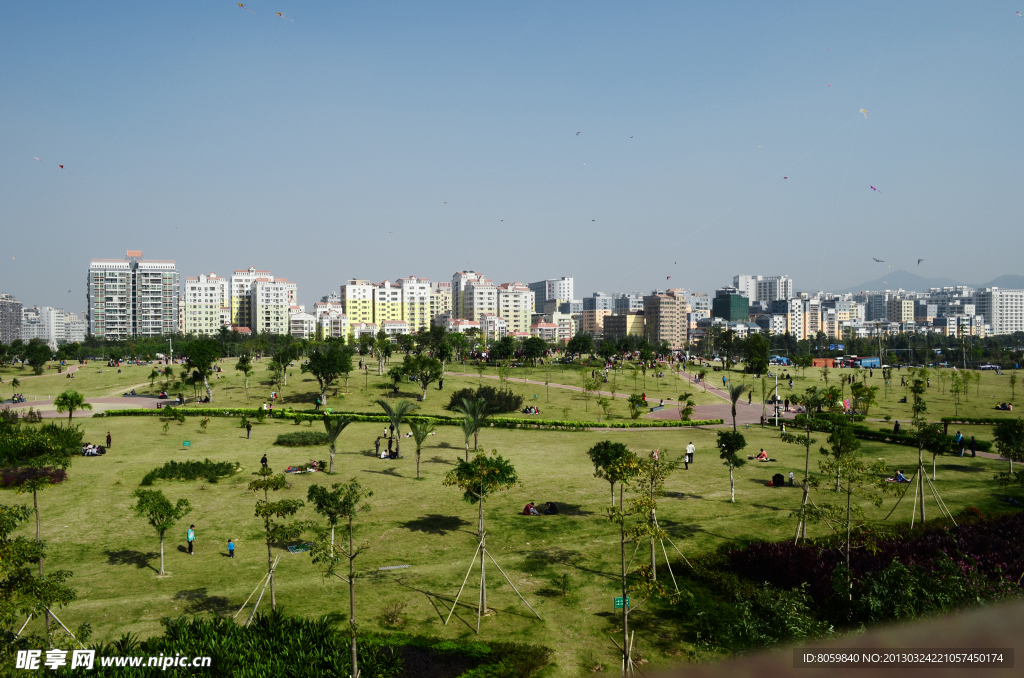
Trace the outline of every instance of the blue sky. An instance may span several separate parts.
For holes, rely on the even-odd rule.
[[[408,2],[324,3],[252,0],[242,9],[234,2],[19,3],[6,7],[0,35],[0,288],[27,303],[83,310],[87,260],[141,248],[147,257],[176,259],[184,276],[258,266],[299,283],[300,301],[310,304],[351,277],[449,279],[453,271],[473,267],[499,282],[575,275],[578,295],[679,285],[709,292],[738,273],[790,274],[799,289],[837,289],[879,277],[888,265],[976,284],[1006,273],[1024,273],[1020,253],[1024,86],[1024,3],[794,3]]]

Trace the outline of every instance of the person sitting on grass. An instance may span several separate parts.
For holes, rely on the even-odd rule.
[[[523,509],[523,515],[534,516],[539,515],[533,503],[529,502]]]
[[[758,462],[767,462],[769,459],[768,454],[762,447],[759,453],[756,458]]]
[[[547,515],[558,515],[558,510],[557,505],[552,502],[547,502],[546,507],[544,514]]]

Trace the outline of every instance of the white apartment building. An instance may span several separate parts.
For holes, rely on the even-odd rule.
[[[547,341],[554,341],[558,339],[559,330],[559,326],[554,323],[541,321],[531,324],[530,331],[531,336],[535,336]]]
[[[14,297],[8,294],[0,294],[0,343],[9,345],[14,341],[21,338],[22,308],[22,304]]]
[[[1009,334],[1024,331],[1024,290],[1014,290],[992,287],[977,291],[974,296],[974,302],[976,315],[984,317],[984,322],[991,327],[992,335]]]
[[[350,279],[340,289],[342,309],[351,324],[370,323],[374,322],[374,289],[372,284],[369,280],[361,279]]]
[[[451,332],[465,333],[471,330],[480,330],[480,323],[474,320],[450,317],[447,321],[446,326],[446,331]]]
[[[231,325],[238,326],[251,327],[252,290],[255,280],[274,280],[269,270],[258,270],[251,266],[246,270],[235,270],[230,277],[229,289],[230,299],[231,319]]]
[[[391,337],[396,337],[397,335],[410,334],[410,326],[403,320],[385,320],[380,323],[382,329],[386,336]]]
[[[793,297],[793,280],[786,275],[778,276],[764,276],[736,275],[733,280],[733,285],[741,295],[746,296],[751,302],[760,301],[767,303],[779,300],[786,300]]]
[[[201,274],[196,277],[186,277],[184,281],[182,300],[184,308],[182,333],[186,334],[207,335],[216,335],[223,325],[223,309],[230,308],[228,280],[212,273],[208,275]]]
[[[439,282],[431,283],[430,304],[430,312],[431,326],[434,322],[434,320],[444,313],[452,311],[452,282]]]
[[[91,259],[87,280],[87,321],[89,334],[97,338],[116,339],[174,334],[178,328],[179,276],[173,260],[144,260],[141,251],[127,251],[125,260],[105,259]]]
[[[531,315],[535,307],[534,292],[527,286],[518,282],[499,284],[497,291],[498,315],[506,321],[508,332],[528,332],[531,324]]]
[[[474,271],[458,271],[453,276],[451,285],[452,301],[452,311],[453,317],[462,318],[466,318],[465,303],[465,289],[468,284],[483,281],[483,275]]]
[[[411,276],[398,279],[397,284],[400,288],[403,311],[402,318],[413,332],[429,328],[431,317],[431,298],[432,294],[431,285],[428,279]]]
[[[497,315],[491,314],[482,314],[479,321],[481,331],[486,341],[495,341],[507,335],[507,324],[505,319]]]
[[[250,297],[249,327],[254,333],[263,334],[288,334],[290,330],[290,293],[286,282],[277,282],[272,279],[258,279],[252,282]]]
[[[492,281],[481,277],[475,280],[467,281],[460,295],[463,312],[462,318],[478,321],[483,314],[498,314],[498,294],[497,289]]]
[[[557,279],[548,279],[528,284],[528,288],[534,292],[535,311],[539,309],[545,301],[552,300],[559,300],[570,301],[574,299],[574,278],[571,276],[564,276]]]
[[[318,339],[337,338],[347,338],[349,335],[349,325],[347,317],[344,313],[332,309],[325,313],[316,315],[318,326]]]
[[[292,336],[299,339],[313,339],[317,338],[317,318],[313,314],[300,311],[289,314],[289,331]]]
[[[378,325],[375,323],[358,322],[350,325],[352,336],[357,340],[364,334],[375,338],[377,336],[379,329]]]

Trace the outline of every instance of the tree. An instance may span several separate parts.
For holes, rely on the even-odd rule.
[[[297,349],[290,335],[285,335],[280,342],[275,345],[271,361],[268,366],[268,370],[273,373],[278,390],[282,392],[282,402],[283,400],[283,390],[287,385],[287,371],[290,364],[298,355]]]
[[[679,396],[680,410],[680,415],[681,421],[689,421],[695,410],[695,403],[692,397],[694,395],[690,392],[685,392]]]
[[[935,423],[936,424],[928,424],[922,431],[924,449],[932,453],[933,457],[933,480],[937,478],[936,469],[936,456],[954,453],[955,440],[945,433],[943,425]]]
[[[333,470],[336,451],[336,440],[344,429],[355,420],[350,417],[338,417],[334,418],[325,414],[323,420],[328,440],[330,459],[329,474],[333,474]]]
[[[835,471],[835,491],[839,492],[841,480],[840,474],[844,466],[840,463],[841,457],[854,455],[860,447],[860,442],[855,436],[852,427],[846,420],[839,419],[834,422],[831,431],[827,439],[831,449],[820,448],[818,452],[827,458],[831,457],[830,467]]]
[[[213,391],[209,383],[209,377],[212,373],[213,367],[216,361],[221,355],[221,347],[218,341],[212,338],[201,338],[186,344],[183,353],[187,370],[191,372],[194,386],[201,381],[204,385],[210,403],[213,403]]]
[[[490,456],[479,453],[470,461],[459,460],[455,468],[448,472],[443,481],[443,486],[455,486],[463,491],[463,500],[470,504],[478,504],[478,535],[481,549],[486,549],[486,539],[484,527],[484,502],[491,494],[514,487],[519,484],[517,473],[511,462],[500,455],[494,450]],[[487,601],[485,559],[481,553],[481,586],[480,597],[481,605],[478,615],[487,609]]]
[[[1011,373],[1009,380],[1009,384],[1011,388],[1011,402],[1015,401],[1015,389],[1018,382],[1018,376],[1016,371]]]
[[[156,531],[160,540],[160,568],[159,575],[165,576],[164,543],[165,533],[171,528],[183,517],[191,512],[191,506],[188,500],[184,498],[178,499],[176,504],[172,504],[160,490],[147,490],[139,488],[132,494],[138,502],[133,508],[137,516],[147,520]]]
[[[737,432],[736,417],[736,408],[738,400],[745,391],[749,388],[747,384],[740,383],[742,384],[735,385],[730,381],[727,385],[727,390],[731,403],[731,411],[733,422],[733,431]]]
[[[542,338],[534,336],[524,340],[522,346],[523,357],[531,361],[532,365],[536,366],[537,359],[543,357],[547,349],[547,344]]]
[[[852,506],[852,496],[857,495],[866,498],[874,507],[881,506],[882,498],[879,494],[865,492],[863,488],[870,487],[880,488],[879,481],[880,476],[884,477],[886,466],[881,460],[868,464],[859,459],[854,449],[848,449],[818,462],[821,472],[826,475],[840,477],[845,481],[845,489],[837,485],[835,491],[844,493],[846,497],[845,513],[842,508],[824,503],[820,510],[821,514],[829,514],[845,528],[845,545],[846,567],[849,571],[850,563],[851,538],[853,515],[864,517],[860,505]],[[830,435],[829,442],[834,439]]]
[[[649,502],[650,554],[650,577],[652,581],[657,581],[655,539],[663,538],[656,517],[656,497],[664,495],[664,484],[667,477],[679,467],[681,461],[669,459],[667,451],[647,459],[639,459],[638,464],[638,472],[636,481],[646,495]]]
[[[249,482],[248,489],[256,493],[263,492],[265,498],[256,500],[255,516],[263,521],[268,558],[268,574],[270,581],[272,609],[276,609],[276,603],[272,546],[274,542],[281,543],[298,537],[301,533],[301,527],[294,524],[275,522],[274,518],[282,519],[291,517],[304,505],[301,500],[285,499],[274,502],[269,501],[269,492],[283,489],[288,486],[284,474],[274,475],[270,466],[263,466],[256,474],[258,478]]]
[[[420,421],[410,420],[408,424],[416,445],[416,459],[417,479],[421,478],[420,468],[421,449],[427,437],[434,432],[434,425],[428,420],[424,420]],[[467,439],[467,450],[468,448],[468,437]]]
[[[236,364],[235,369],[243,374],[245,378],[244,387],[248,404],[250,397],[249,384],[249,380],[254,371],[251,358],[248,354],[244,354],[239,357],[238,361]]]
[[[514,336],[507,335],[502,337],[493,343],[489,352],[489,356],[497,360],[507,360],[514,356],[516,349],[516,340]]]
[[[490,416],[486,400],[482,398],[474,400],[464,398],[461,404],[454,406],[454,410],[464,415],[467,419],[471,419],[473,423],[474,451],[478,451],[478,431],[485,425],[486,421]]]
[[[621,472],[625,467],[620,462],[624,459],[629,459],[632,454],[624,444],[605,440],[594,445],[587,453],[595,469],[594,477],[606,479],[610,484],[612,506],[616,505],[614,489],[616,483],[622,480]]]
[[[391,424],[394,428],[394,435],[396,443],[396,454],[400,455],[400,442],[401,440],[400,427],[406,416],[419,408],[415,404],[407,400],[400,400],[394,405],[385,400],[378,399],[374,402],[382,407]]]
[[[994,427],[993,434],[996,449],[1000,455],[1009,460],[1009,472],[1013,474],[1013,461],[1024,461],[1024,419],[1018,418],[999,421]]]
[[[478,429],[477,423],[472,417],[465,416],[460,423],[460,429],[464,436],[465,452],[465,460],[468,461],[469,449],[469,440],[477,433]]]
[[[723,332],[720,341],[721,349],[725,356],[723,360],[723,367],[727,370],[731,370],[733,356],[736,354],[738,341],[734,331],[730,329]]]
[[[392,345],[390,340],[381,328],[373,342],[371,348],[373,356],[378,361],[378,376],[383,376],[385,361],[392,355]]]
[[[735,431],[731,432],[727,431],[719,431],[717,434],[717,443],[720,450],[720,457],[729,470],[730,480],[730,501],[735,504],[735,492],[734,469],[743,466],[747,461],[737,454],[747,445],[743,435]]]
[[[443,374],[441,361],[425,354],[407,357],[404,364],[404,369],[406,373],[414,377],[418,383],[422,391],[422,396],[421,400],[425,401],[429,384],[439,380]]]
[[[364,500],[373,496],[372,491],[365,491],[354,477],[349,484],[333,484],[331,490],[313,484],[308,491],[308,499],[313,505],[316,512],[326,517],[331,528],[329,544],[323,537],[316,541],[311,551],[312,562],[320,567],[323,577],[337,576],[349,584],[350,604],[351,659],[351,675],[357,677],[361,674],[358,669],[357,642],[357,628],[355,606],[355,580],[354,561],[363,549],[356,549],[354,543],[354,519],[357,513],[370,511],[370,506]],[[348,519],[348,550],[336,546],[334,538],[335,525],[342,519]],[[338,575],[335,570],[343,560],[348,560],[349,570],[347,579]]]
[[[745,354],[745,359],[748,367],[753,374],[761,374],[767,372],[769,365],[769,343],[767,339],[759,333],[755,333],[748,336],[744,344]]]
[[[34,374],[38,375],[42,374],[47,363],[52,357],[52,352],[47,344],[37,339],[32,339],[28,344],[23,351],[23,362],[27,362],[29,366],[33,368]]]
[[[63,607],[76,599],[76,591],[67,584],[73,575],[70,571],[58,570],[46,575],[34,575],[30,567],[37,562],[41,564],[46,554],[46,545],[38,539],[32,540],[22,536],[13,536],[19,525],[29,520],[33,512],[30,507],[19,505],[12,506],[0,505],[0,597],[0,630],[7,641],[15,635],[16,629],[15,625],[21,617],[45,615],[47,621],[49,617],[48,610],[56,606]]]
[[[862,383],[851,383],[851,393],[853,397],[853,406],[854,410],[860,409],[861,413],[867,415],[871,406],[877,404],[877,394],[879,390],[879,386],[868,386]],[[945,377],[945,373],[941,373]]]
[[[627,404],[632,419],[638,419],[646,408],[646,402],[641,394],[633,393],[628,397]]]
[[[63,413],[67,412],[69,415],[69,427],[71,424],[74,411],[87,410],[93,410],[92,404],[86,403],[83,395],[71,389],[68,389],[55,397],[54,402],[57,413]]]
[[[805,390],[805,395],[795,395],[790,399],[795,403],[804,405],[806,412],[804,418],[804,435],[797,435],[784,432],[781,437],[784,442],[805,446],[805,473],[803,483],[803,494],[794,544],[798,543],[801,538],[806,539],[807,511],[807,506],[809,498],[809,488],[811,483],[809,471],[809,447],[818,441],[811,437],[813,415],[820,403],[820,397],[817,387],[810,387]]]
[[[581,333],[574,336],[567,342],[566,349],[567,353],[581,357],[583,353],[593,354],[595,350],[594,341],[590,334],[586,333]]]
[[[603,414],[604,418],[608,418],[610,411],[611,405],[611,401],[607,398],[603,397],[599,397],[596,402],[598,406],[601,410]],[[602,418],[599,414],[599,424]]]
[[[451,343],[445,338],[439,342],[434,350],[434,357],[440,360],[442,369],[441,375],[443,377],[446,364],[454,357],[454,352]]]
[[[336,340],[331,340],[313,348],[307,355],[307,361],[300,366],[301,372],[312,374],[319,384],[321,403],[326,405],[327,391],[341,375],[350,373],[352,369],[352,350],[340,341]]]

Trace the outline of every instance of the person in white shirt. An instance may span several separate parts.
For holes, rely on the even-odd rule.
[[[695,447],[692,441],[686,446],[686,452],[684,457],[684,461],[685,469],[689,470],[688,469],[689,463],[693,463],[693,456],[695,451]]]

